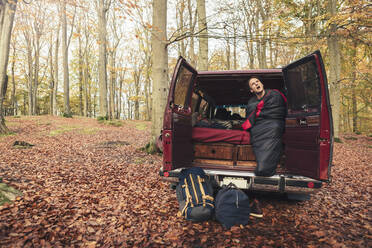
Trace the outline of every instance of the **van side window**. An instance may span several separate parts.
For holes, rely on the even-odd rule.
[[[191,102],[191,106],[192,112],[198,112],[197,106],[199,101],[200,96],[197,94],[193,92]]]
[[[288,102],[289,112],[295,110],[301,110],[307,112],[320,112],[320,104],[321,100],[319,76],[317,72],[317,66],[314,61],[309,61],[309,62],[295,67],[295,68],[288,70],[289,84],[287,81],[288,98]]]
[[[199,113],[200,113],[205,117],[207,116],[207,112],[208,102],[204,99],[202,98],[199,109]]]
[[[174,104],[181,107],[188,107],[190,103],[188,101],[188,94],[190,86],[190,80],[192,80],[192,76],[193,76],[192,72],[191,72],[184,67],[181,67],[176,80],[174,95]]]

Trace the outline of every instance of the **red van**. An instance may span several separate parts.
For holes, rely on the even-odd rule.
[[[182,168],[197,166],[203,168],[212,180],[220,186],[232,182],[241,188],[254,191],[303,192],[310,193],[322,187],[322,182],[328,182],[330,178],[333,148],[333,122],[326,75],[320,51],[315,52],[280,69],[268,69],[225,71],[197,71],[180,56],[171,81],[167,105],[165,110],[162,134],[163,164],[160,174],[165,181],[177,182],[179,173]],[[255,97],[246,86],[247,80],[253,76],[257,76],[261,79],[266,89],[277,89],[286,95],[288,111],[285,130],[283,137],[284,151],[275,175],[271,177],[257,177],[253,172],[256,166],[255,157],[249,142],[249,132],[242,131],[241,126],[246,117],[246,105],[250,97]],[[196,112],[204,114],[203,118],[212,122],[217,116],[218,111],[223,108],[228,111],[229,117],[222,123],[227,123],[227,128],[193,127],[193,116]]]

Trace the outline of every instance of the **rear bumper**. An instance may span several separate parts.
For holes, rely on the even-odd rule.
[[[204,172],[220,186],[224,185],[223,184],[224,178],[236,178],[243,179],[247,181],[247,187],[243,188],[252,191],[267,191],[271,192],[292,193],[313,193],[319,190],[322,186],[322,182],[309,178],[300,176],[290,175],[275,175],[271,177],[261,177],[255,176],[255,174],[251,172],[240,172],[236,171],[216,170],[205,169]],[[181,170],[182,169],[173,170],[166,173],[161,169],[159,173],[163,181],[178,183],[178,176]]]

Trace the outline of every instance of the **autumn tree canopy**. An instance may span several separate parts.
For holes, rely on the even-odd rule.
[[[9,64],[3,78],[8,74],[8,85],[1,112],[5,115],[81,115],[90,117],[151,120],[154,111],[154,76],[158,60],[152,39],[153,35],[164,30],[154,22],[153,1],[111,0],[36,0],[19,2],[15,16],[8,54]],[[178,56],[184,56],[197,70],[215,70],[269,68],[278,68],[317,49],[322,51],[329,79],[335,126],[342,132],[367,132],[371,127],[371,78],[370,74],[371,40],[369,17],[371,6],[368,1],[340,0],[294,1],[252,1],[230,0],[219,1],[189,0],[168,0],[161,8],[168,8],[166,35],[161,39],[167,50],[167,63],[161,62],[163,69],[167,71],[167,85]]]

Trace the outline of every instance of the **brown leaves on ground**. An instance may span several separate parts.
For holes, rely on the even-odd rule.
[[[146,154],[138,149],[148,142],[150,123],[131,121],[126,121],[120,128],[100,124],[95,120],[84,118],[67,119],[52,117],[23,117],[18,119],[8,118],[6,122],[15,135],[0,137],[0,174],[4,181],[23,192],[23,196],[17,198],[14,204],[0,206],[0,246],[4,247],[57,247],[66,246],[103,247],[302,247],[366,247],[371,246],[372,231],[370,210],[371,182],[371,139],[364,136],[356,136],[358,140],[344,139],[344,144],[335,143],[333,175],[332,182],[325,186],[307,202],[290,202],[274,195],[264,195],[258,196],[264,211],[264,219],[253,219],[247,227],[236,227],[226,230],[217,222],[192,223],[177,217],[178,205],[174,191],[165,183],[161,181],[158,172],[161,165],[161,157]],[[11,146],[17,140],[36,145],[28,149],[17,149]]]

